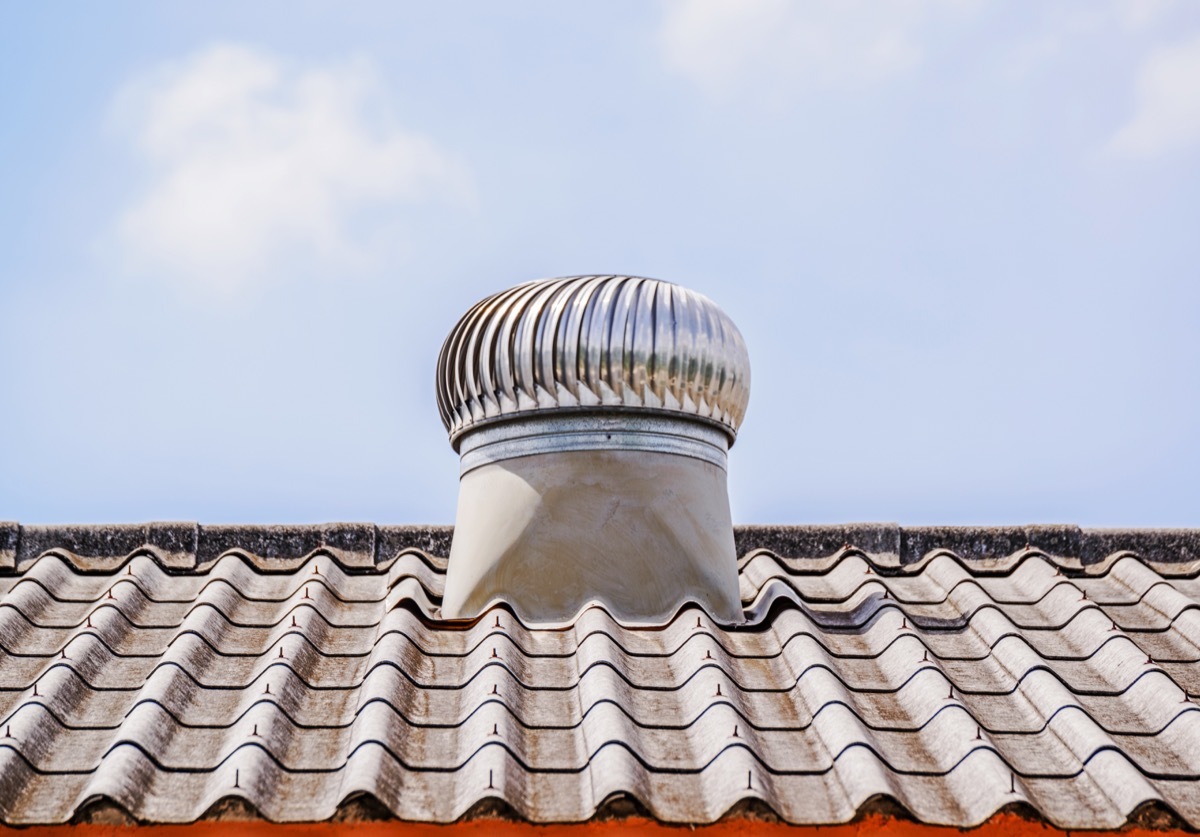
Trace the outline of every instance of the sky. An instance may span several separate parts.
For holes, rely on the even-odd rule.
[[[1094,0],[674,0],[670,2],[282,2],[5,4],[0,16],[0,518],[32,523],[151,521],[452,523],[459,471],[434,404],[436,352],[458,316],[480,297],[533,277],[621,272],[679,282],[716,300],[745,334],[754,374],[748,415],[730,456],[730,494],[735,523],[1076,524],[1087,526],[1200,526],[1200,2]]]

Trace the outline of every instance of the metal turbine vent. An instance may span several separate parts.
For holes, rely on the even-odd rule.
[[[703,295],[666,281],[630,276],[575,276],[532,281],[487,297],[473,306],[454,327],[441,349],[437,370],[437,400],[441,416],[456,450],[464,433],[482,424],[541,411],[587,411],[612,408],[670,414],[716,424],[733,440],[746,411],[750,387],[749,359],[743,337],[728,316]]]
[[[743,620],[727,488],[728,453],[746,411],[750,382],[748,352],[739,330],[714,303],[697,293],[667,282],[631,276],[577,276],[528,282],[475,303],[456,324],[442,347],[437,368],[437,405],[460,461],[458,509],[441,608],[443,618],[474,619],[501,600],[528,623],[569,624],[583,608],[598,604],[625,624],[662,625],[690,601],[704,608],[716,619],[731,624]]]

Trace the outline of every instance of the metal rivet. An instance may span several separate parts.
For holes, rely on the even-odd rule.
[[[929,662],[928,651],[927,647],[923,652],[923,657],[922,662]]]
[[[493,781],[493,771],[489,769],[489,776],[488,789],[495,789]]]
[[[269,695],[271,694],[269,681],[265,686],[264,694]]]
[[[752,771],[748,771],[747,790],[753,789],[752,778]]]
[[[86,626],[87,628],[91,628],[93,627],[91,621],[91,616],[90,613],[87,617],[86,622]]]
[[[497,658],[498,656],[495,647],[493,647],[490,654],[490,658]]]
[[[493,728],[491,732],[492,735],[498,735],[498,724],[493,723]]]
[[[715,696],[720,697],[722,696],[722,692],[720,683],[718,683],[716,689],[716,691]]]
[[[308,586],[306,585],[304,589],[304,599],[310,599]]]
[[[10,725],[6,725],[5,732],[5,738],[12,738],[11,731],[11,727]]]
[[[1015,782],[1015,772],[1010,775],[1010,793],[1016,793]]]
[[[240,788],[240,770],[235,770],[235,777],[234,788]]]
[[[32,697],[40,697],[38,689],[37,681],[33,685]]]
[[[740,738],[739,731],[739,726],[735,724],[733,731],[732,737],[736,738]]]
[[[697,628],[701,628],[701,618],[697,615],[696,623],[695,627]]]
[[[291,627],[295,628],[298,627],[296,619],[296,616],[293,614],[291,618]]]
[[[494,695],[498,695],[498,688],[496,684],[493,684],[490,694]]]
[[[252,732],[252,736],[256,736],[255,737],[259,736],[258,728],[257,724],[254,724]]]
[[[713,658],[710,650],[706,650],[705,656],[704,660],[712,660]]]
[[[109,599],[113,599],[114,597],[113,598],[112,588],[109,588],[107,592],[107,598]]]
[[[908,629],[908,626],[906,617],[902,619],[902,624],[900,630],[904,631]]]
[[[284,650],[282,646],[280,646],[279,651],[278,657],[281,659],[285,658],[284,657]]]
[[[314,564],[314,574],[320,575],[319,564]]]
[[[949,700],[953,700],[954,698],[954,689],[952,685],[951,685],[949,689],[949,691],[947,699]]]
[[[981,740],[982,738],[982,731],[980,726],[977,726],[977,729],[976,740]]]
[[[500,616],[497,614],[495,618],[494,628],[501,628]]]

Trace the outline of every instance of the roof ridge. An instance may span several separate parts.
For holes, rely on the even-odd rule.
[[[368,572],[387,567],[404,552],[418,552],[436,569],[444,567],[454,527],[441,525],[379,525],[367,523],[336,523],[293,525],[204,525],[193,522],[155,522],[140,524],[58,525],[25,525],[0,521],[0,572],[22,572],[42,554],[56,552],[82,571],[118,570],[136,555],[149,555],[167,571],[202,573],[228,552],[240,553],[261,572],[290,571],[316,554],[327,556],[348,572]],[[894,523],[871,524],[770,526],[746,525],[733,527],[740,566],[764,549],[786,560],[835,563],[847,549],[858,553],[880,571],[916,570],[941,553],[971,564],[971,572],[1004,573],[1013,559],[1030,551],[1050,559],[1064,569],[1081,570],[1110,565],[1127,553],[1170,570],[1187,564],[1187,573],[1200,572],[1200,528],[1087,529],[1071,525],[902,527]]]

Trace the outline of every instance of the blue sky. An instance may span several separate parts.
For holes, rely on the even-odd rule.
[[[737,522],[1074,523],[1097,526],[1200,525],[1200,2],[1110,2],[680,0],[606,3],[257,3],[8,5],[0,17],[0,517],[31,522],[198,520],[202,522],[452,522],[458,469],[433,403],[436,350],[459,313],[481,296],[528,278],[578,273],[635,273],[680,282],[708,295],[729,312],[747,337],[755,377],[747,420],[730,459],[731,500]]]

